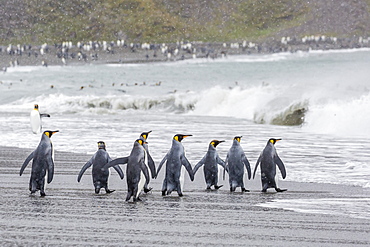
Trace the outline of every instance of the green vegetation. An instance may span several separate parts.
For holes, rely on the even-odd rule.
[[[195,0],[66,0],[62,1],[50,0],[16,0],[25,6],[22,12],[23,19],[19,19],[14,26],[4,24],[8,19],[3,19],[3,33],[0,37],[0,43],[31,43],[71,41],[108,40],[124,39],[133,42],[175,42],[181,40],[221,42],[245,39],[254,40],[274,36],[277,32],[298,26],[304,23],[310,11],[309,2],[301,0],[212,0],[199,1]],[[370,7],[370,0],[366,1]]]

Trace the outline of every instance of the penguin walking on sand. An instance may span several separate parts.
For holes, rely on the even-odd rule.
[[[108,187],[109,169],[104,170],[100,169],[105,165],[112,160],[106,150],[106,144],[102,141],[98,141],[98,150],[86,164],[82,168],[78,176],[77,182],[80,182],[82,176],[87,169],[91,166],[93,166],[92,171],[92,176],[96,194],[99,194],[101,188],[105,189],[106,193],[111,193],[116,190],[109,190]],[[116,170],[122,180],[124,178],[124,174],[120,167],[117,165],[113,167]]]
[[[126,201],[129,201],[133,197],[133,202],[140,201],[139,195],[144,186],[145,183],[149,183],[150,178],[149,177],[149,172],[145,163],[145,159],[146,153],[143,144],[146,142],[141,139],[137,139],[134,143],[134,145],[130,154],[128,157],[120,158],[111,161],[104,166],[103,170],[116,165],[121,164],[127,164],[126,172],[127,186],[128,191]]]
[[[188,173],[192,182],[194,180],[194,176],[193,171],[191,165],[185,156],[185,151],[183,146],[181,142],[184,138],[193,135],[186,135],[178,134],[173,137],[172,143],[172,147],[162,160],[159,165],[157,171],[157,176],[166,159],[167,160],[166,165],[166,169],[165,178],[163,182],[162,191],[162,196],[170,194],[175,189],[180,197],[183,197],[182,190],[182,186],[180,181],[181,171],[182,166],[184,166],[188,172]]]
[[[262,192],[266,192],[268,188],[274,188],[278,192],[282,192],[288,189],[282,189],[278,188],[277,180],[278,178],[276,171],[276,166],[278,166],[284,180],[286,176],[286,172],[284,164],[278,155],[274,146],[276,142],[282,139],[276,139],[272,138],[268,140],[268,141],[266,146],[260,155],[256,163],[253,175],[253,179],[254,179],[257,168],[260,163],[261,169]]]
[[[30,114],[30,121],[32,132],[35,134],[41,133],[42,128],[41,119],[43,117],[50,117],[50,115],[48,114],[40,114],[39,109],[39,108],[38,104],[35,104],[33,109]]]
[[[240,144],[242,136],[237,136],[233,138],[233,143],[227,155],[225,162],[226,163],[224,173],[227,169],[229,173],[229,179],[230,191],[233,192],[235,191],[236,187],[241,187],[241,192],[248,192],[250,191],[245,189],[243,180],[244,174],[244,165],[247,170],[248,174],[248,179],[252,178],[251,177],[251,171],[249,162]]]
[[[194,176],[199,168],[204,165],[204,175],[207,187],[208,188],[205,189],[210,190],[212,185],[217,190],[223,186],[224,185],[218,185],[218,165],[222,166],[225,170],[225,163],[219,156],[216,149],[217,145],[225,141],[212,140],[209,145],[208,150],[204,157],[197,163],[193,170]]]
[[[140,138],[141,139],[144,141],[143,146],[145,150],[146,154],[145,165],[146,165],[148,170],[149,170],[149,174],[151,178],[155,178],[156,176],[156,170],[154,161],[150,155],[148,145],[146,141],[149,135],[152,131],[148,131],[150,132],[145,132],[141,133]],[[149,184],[145,183],[144,188],[144,192],[147,193],[153,189],[147,186]]]
[[[54,151],[52,143],[50,139],[52,135],[59,131],[58,130],[54,131],[48,131],[43,132],[40,143],[39,144],[35,151],[34,151],[27,157],[22,166],[20,170],[20,176],[22,175],[24,170],[30,161],[33,159],[32,166],[29,188],[32,194],[39,190],[41,196],[45,196],[45,178],[47,175],[47,183],[49,183],[53,180],[54,170]]]

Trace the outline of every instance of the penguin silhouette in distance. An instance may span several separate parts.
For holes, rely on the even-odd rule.
[[[38,104],[35,104],[33,109],[30,114],[30,121],[32,132],[35,134],[41,133],[42,129],[41,118],[44,117],[50,117],[50,115],[48,114],[42,114],[39,112],[39,108]]]

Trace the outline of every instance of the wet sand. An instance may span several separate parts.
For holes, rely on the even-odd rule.
[[[47,197],[30,196],[28,186],[31,164],[26,169],[23,175],[19,177],[19,170],[24,160],[32,150],[7,147],[0,147],[0,158],[1,203],[0,210],[0,242],[2,246],[182,246],[336,246],[370,246],[370,225],[368,220],[364,219],[312,213],[300,213],[287,210],[261,207],[257,204],[279,199],[369,197],[367,190],[357,187],[280,181],[280,188],[289,188],[285,193],[260,193],[260,179],[248,181],[246,187],[252,190],[248,193],[230,193],[225,180],[220,183],[226,185],[218,191],[206,191],[202,171],[196,174],[195,182],[190,183],[188,179],[185,184],[184,197],[179,198],[175,192],[170,196],[162,197],[160,190],[164,174],[163,168],[156,180],[151,181],[152,192],[142,196],[143,202],[133,203],[124,201],[126,194],[126,180],[120,180],[113,169],[109,181],[110,188],[117,191],[108,195],[104,193],[95,196],[91,176],[91,169],[87,170],[80,183],[76,183],[78,172],[91,155],[55,152],[55,171],[54,180],[46,188]]]

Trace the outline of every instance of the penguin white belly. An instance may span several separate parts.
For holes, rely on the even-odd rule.
[[[277,171],[274,178],[277,189],[278,188],[279,188],[278,184],[279,176],[278,178],[278,174]]]
[[[144,173],[141,170],[140,175],[140,181],[139,179],[137,194],[134,196],[137,198],[144,187],[145,181],[146,181]]]
[[[223,177],[223,170],[224,168],[220,165],[218,165],[218,181],[222,181]]]
[[[186,171],[184,166],[181,167],[180,180],[179,178],[180,182],[181,190],[185,189],[184,188],[184,184],[185,180],[184,182],[185,173]]]
[[[35,134],[37,134],[41,132],[41,118],[39,112],[36,110],[32,110],[30,114],[30,121],[32,132]]]
[[[149,177],[152,178],[151,170],[150,169],[148,163],[148,156],[146,151],[144,148],[145,152],[144,150],[145,153],[144,158],[145,156],[144,161],[144,162],[147,168],[149,173]]]

